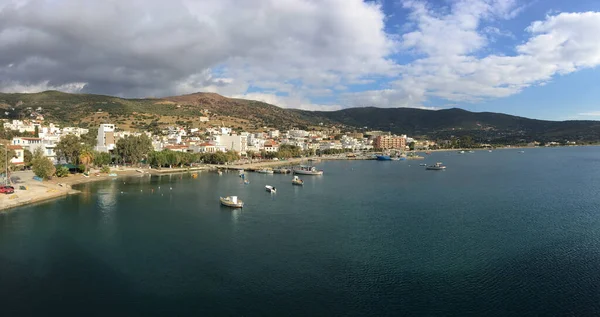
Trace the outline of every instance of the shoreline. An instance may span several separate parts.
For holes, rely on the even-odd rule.
[[[33,173],[29,171],[14,172],[11,177],[18,180],[14,183],[15,193],[11,195],[0,194],[0,213],[19,207],[36,204],[80,193],[80,191],[72,188],[72,186],[118,178],[146,175],[159,175],[189,173],[221,169],[226,170],[255,170],[261,168],[272,167],[293,166],[311,159],[319,161],[345,160],[349,161],[360,160],[371,160],[368,156],[356,157],[347,157],[343,154],[330,156],[295,158],[282,161],[264,161],[233,165],[206,165],[188,168],[165,168],[161,169],[131,168],[123,168],[111,171],[115,176],[104,174],[95,177],[96,172],[90,172],[90,177],[85,177],[81,174],[77,174],[64,178],[54,178],[50,180],[41,182],[33,180]],[[430,152],[448,152],[465,150],[484,151],[490,149],[446,149],[430,150]],[[510,147],[494,148],[493,151],[498,150],[545,148],[551,147]],[[28,190],[19,190],[20,185],[27,186]],[[573,146],[557,146],[552,148],[561,148]],[[418,153],[424,153],[428,151],[414,151]],[[583,145],[573,145],[578,147]]]
[[[50,180],[46,180],[41,182],[33,180],[33,173],[30,171],[14,172],[10,177],[17,180],[13,185],[15,188],[15,193],[10,195],[0,194],[0,213],[19,207],[41,203],[75,194],[82,193],[78,190],[71,187],[73,186],[96,182],[109,180],[115,178],[121,178],[145,175],[161,175],[187,173],[205,171],[211,169],[207,166],[201,166],[190,168],[178,168],[157,170],[155,169],[129,168],[113,171],[117,176],[110,176],[107,174],[101,174],[98,176],[91,172],[89,177],[85,177],[81,174],[70,175],[65,178],[59,178],[55,177]],[[19,186],[26,186],[27,190],[21,190]],[[143,170],[143,174],[136,170]]]

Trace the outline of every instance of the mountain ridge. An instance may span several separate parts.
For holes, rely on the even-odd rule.
[[[239,130],[260,131],[268,128],[289,129],[294,127],[308,130],[334,126],[342,129],[355,131],[380,130],[420,137],[444,139],[469,135],[480,141],[493,141],[511,143],[536,140],[540,141],[569,140],[591,142],[600,141],[600,121],[583,120],[554,121],[529,118],[494,112],[473,112],[458,107],[435,110],[408,108],[387,108],[369,107],[349,108],[333,111],[313,111],[284,108],[258,101],[227,97],[214,93],[199,92],[185,95],[156,98],[123,98],[105,95],[89,94],[74,94],[55,91],[47,91],[39,93],[0,93],[0,108],[4,109],[1,118],[9,119],[24,118],[41,106],[46,120],[83,126],[92,126],[100,123],[115,122],[124,128],[147,129],[169,124],[180,124],[202,127],[199,118],[210,113],[211,123],[217,122],[233,126]]]

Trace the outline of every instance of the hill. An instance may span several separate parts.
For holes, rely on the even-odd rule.
[[[325,118],[329,121],[370,130],[376,130],[391,131],[398,134],[407,134],[413,136],[426,136],[432,138],[447,139],[454,136],[470,135],[480,141],[495,141],[509,144],[521,141],[545,141],[566,140],[575,141],[596,142],[600,140],[600,121],[549,121],[532,119],[504,114],[487,112],[476,113],[457,108],[438,110],[427,110],[408,108],[381,108],[367,107],[365,108],[352,108],[331,112],[304,112],[305,116],[311,115],[320,118]]]
[[[176,124],[202,128],[209,125],[222,124],[233,127],[238,130],[261,131],[265,127],[282,129],[297,128],[310,130],[335,125],[346,130],[379,130],[438,139],[448,139],[453,136],[469,135],[477,140],[510,144],[526,141],[574,141],[595,142],[600,141],[600,121],[544,121],[497,113],[485,112],[477,113],[455,108],[434,111],[409,108],[377,108],[373,107],[353,108],[329,112],[286,109],[262,102],[249,100],[229,98],[213,93],[199,93],[161,98],[129,99],[94,94],[71,94],[54,91],[47,91],[42,93],[24,94],[18,93],[12,94],[0,93],[1,118],[27,118],[40,113],[48,121],[85,127],[94,127],[101,123],[116,123],[120,128],[157,131],[167,125]],[[200,116],[209,116],[211,121],[207,123],[201,122]]]

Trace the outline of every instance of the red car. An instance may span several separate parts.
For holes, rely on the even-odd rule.
[[[0,189],[0,193],[10,194],[14,193],[14,187],[12,186],[1,186]]]

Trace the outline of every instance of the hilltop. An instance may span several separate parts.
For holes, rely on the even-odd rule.
[[[334,126],[353,131],[378,130],[437,139],[448,139],[454,136],[470,135],[478,140],[510,144],[527,141],[563,141],[600,142],[600,121],[549,121],[532,119],[504,114],[487,112],[476,113],[456,108],[439,110],[427,110],[408,108],[378,108],[372,107],[352,108],[335,111],[308,111],[282,108],[263,102],[225,97],[214,93],[199,93],[161,98],[128,99],[102,95],[86,94],[72,94],[55,91],[46,91],[39,93],[26,94],[20,93],[0,93],[1,118],[26,118],[39,113],[48,121],[84,127],[93,127],[103,123],[116,123],[120,128],[156,131],[167,125],[177,124],[200,128],[222,123],[237,130],[260,131],[266,128],[289,129],[294,127],[308,130]],[[200,117],[210,116],[210,122],[201,122]]]

